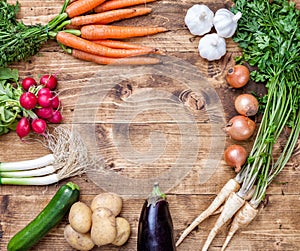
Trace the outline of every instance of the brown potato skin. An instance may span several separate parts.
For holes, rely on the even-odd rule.
[[[92,211],[89,206],[82,202],[75,202],[70,209],[69,216],[69,220],[70,224],[74,230],[80,233],[86,233],[90,231],[92,222]]]
[[[92,211],[93,211],[99,207],[106,208],[110,209],[113,213],[115,216],[119,215],[122,209],[122,203],[123,205],[122,199],[119,195],[111,192],[105,192],[107,193],[102,193],[95,196],[91,204],[91,207]]]
[[[117,235],[116,220],[116,218],[114,214],[108,209],[99,207],[93,211],[92,217],[91,238],[95,245],[100,246],[106,245],[112,243],[115,239]]]
[[[85,234],[79,233],[72,228],[70,224],[69,224],[65,227],[64,232],[64,237],[70,246],[75,249],[81,251],[88,251],[92,249],[93,249],[94,245],[95,245],[92,240],[89,232]]]
[[[116,217],[116,221],[117,235],[116,239],[112,242],[112,244],[117,246],[121,246],[125,244],[129,238],[131,233],[131,228],[129,223],[125,218],[121,217]]]

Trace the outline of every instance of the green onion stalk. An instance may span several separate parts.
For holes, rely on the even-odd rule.
[[[25,60],[34,55],[39,51],[42,45],[50,39],[54,39],[58,31],[64,29],[64,25],[62,25],[68,16],[65,10],[70,0],[65,0],[65,1],[60,13],[45,25],[38,24],[34,25],[25,25],[22,21],[18,21],[16,16],[20,7],[18,2],[14,5],[8,4],[6,0],[2,0],[0,3],[0,67],[5,67],[12,63]]]
[[[290,158],[299,138],[299,125],[300,80],[299,76],[300,48],[299,10],[295,9],[295,3],[281,0],[275,0],[271,2],[267,0],[255,0],[251,1],[241,0],[236,0],[232,11],[235,13],[239,11],[243,13],[242,17],[239,21],[237,31],[233,39],[243,50],[243,54],[235,60],[239,63],[245,62],[258,69],[251,73],[251,78],[256,82],[266,82],[267,94],[261,101],[263,115],[254,143],[246,164],[242,168],[241,172],[237,176],[237,180],[242,180],[242,184],[240,189],[237,194],[243,198],[256,185],[254,193],[251,202],[256,208],[264,197],[268,186],[280,172],[284,167]],[[275,156],[274,147],[286,127],[291,128],[291,132],[284,148],[278,157]]]
[[[85,143],[77,132],[61,126],[54,128],[53,133],[48,133],[44,143],[51,153],[45,155],[35,159],[26,160],[14,162],[0,162],[0,185],[47,185],[59,182],[60,180],[79,175],[85,172],[91,163]]]

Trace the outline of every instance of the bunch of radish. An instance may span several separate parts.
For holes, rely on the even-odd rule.
[[[39,83],[37,83],[35,79],[31,77],[27,77],[22,80],[22,86],[24,93],[20,97],[20,104],[22,108],[26,110],[25,114],[29,114],[29,116],[23,116],[19,121],[16,128],[16,132],[21,139],[28,135],[32,131],[37,134],[44,135],[46,131],[47,127],[47,122],[52,123],[60,123],[62,120],[62,116],[59,110],[61,103],[57,94],[55,91],[58,82],[56,76],[47,74],[43,76],[39,79]]]

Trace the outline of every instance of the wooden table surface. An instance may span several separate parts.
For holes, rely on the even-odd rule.
[[[119,248],[111,245],[97,248],[93,250],[119,250],[132,251],[136,249],[138,219],[144,199],[150,191],[153,181],[158,180],[167,195],[174,224],[174,232],[176,239],[192,220],[208,206],[227,180],[235,176],[234,171],[224,163],[222,154],[226,146],[236,143],[225,135],[222,129],[227,121],[234,115],[233,100],[239,93],[254,91],[260,95],[265,92],[263,86],[250,83],[240,90],[230,89],[224,79],[227,69],[234,64],[234,57],[242,53],[232,39],[227,39],[227,53],[221,60],[209,62],[200,58],[197,51],[199,37],[192,36],[186,28],[183,20],[187,9],[198,1],[189,0],[161,0],[147,5],[153,8],[152,14],[120,22],[125,25],[157,25],[169,28],[168,32],[145,38],[130,39],[132,42],[156,47],[166,53],[163,65],[147,67],[116,67],[102,66],[77,60],[64,53],[54,41],[50,41],[41,49],[40,53],[29,60],[12,66],[20,71],[20,79],[29,76],[36,77],[48,73],[59,72],[59,80],[58,91],[63,104],[64,126],[72,126],[80,131],[92,154],[103,159],[103,169],[90,171],[80,177],[74,177],[49,186],[14,186],[4,185],[0,187],[0,250],[5,250],[9,239],[35,217],[46,205],[60,186],[70,180],[78,184],[82,190],[80,200],[89,204],[95,195],[104,191],[118,192],[123,198],[124,203],[121,215],[128,219],[133,232],[127,244]],[[299,155],[295,154],[282,172],[268,189],[266,205],[251,224],[237,233],[232,240],[227,250],[300,250],[300,180]],[[41,156],[49,152],[39,141],[21,142],[13,131],[0,138],[0,161],[12,161],[29,159]],[[26,24],[45,23],[52,16],[60,11],[63,1],[41,0],[36,1],[20,0],[21,9],[19,16]],[[212,216],[197,227],[178,248],[178,251],[200,250],[217,216]],[[72,250],[63,238],[63,230],[67,222],[67,217],[31,250]],[[230,2],[221,0],[205,0],[200,2],[207,5],[214,11],[220,8],[230,6]],[[220,250],[228,229],[225,226],[212,243],[210,250]],[[198,96],[202,94],[208,99],[206,109],[200,109]],[[241,143],[249,150],[254,138]],[[189,88],[194,92],[187,96],[179,95]]]

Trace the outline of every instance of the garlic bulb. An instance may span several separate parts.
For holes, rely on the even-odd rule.
[[[220,8],[222,9],[217,10],[213,19],[213,24],[216,30],[218,35],[222,37],[227,38],[232,37],[235,32],[237,27],[237,23],[240,18],[241,18],[242,14],[243,13],[239,12],[236,14],[235,15],[230,11],[224,8]]]
[[[185,23],[188,28],[193,35],[204,35],[204,34],[209,32],[211,29],[213,25],[213,19],[214,13],[205,5],[201,4],[196,4],[189,8],[185,17]]]
[[[226,52],[226,44],[225,39],[221,37],[217,34],[215,33],[211,33],[213,34],[208,34],[203,37],[200,39],[198,49],[201,57],[211,61],[220,59]]]

